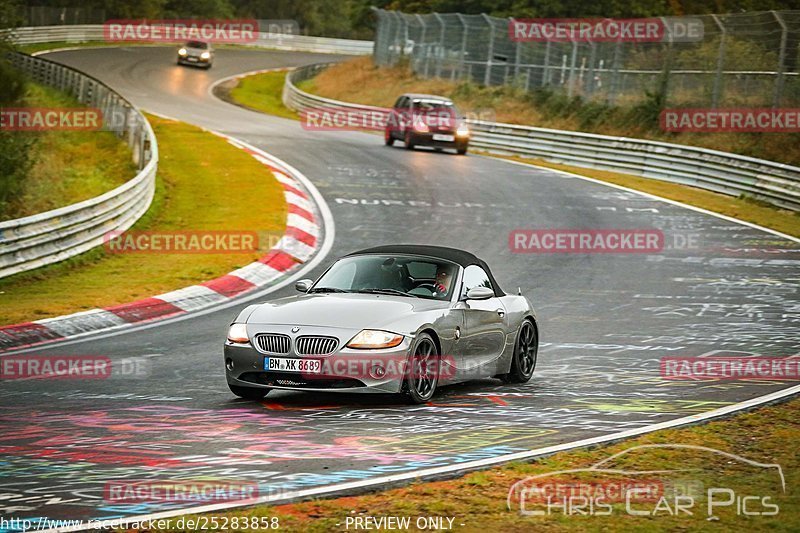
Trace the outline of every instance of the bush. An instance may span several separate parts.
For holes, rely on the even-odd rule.
[[[0,213],[4,213],[6,204],[20,192],[23,182],[31,165],[30,153],[35,139],[34,135],[30,133],[4,130],[0,130]],[[25,89],[25,77],[4,59],[0,59],[0,107],[22,106]]]

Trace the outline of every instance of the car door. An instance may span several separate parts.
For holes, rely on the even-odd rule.
[[[490,280],[484,269],[477,265],[470,265],[465,268],[463,278],[460,297],[464,312],[464,328],[459,344],[462,360],[462,365],[466,368],[485,367],[489,370],[493,370],[493,364],[502,353],[505,341],[506,311],[499,297],[492,297],[485,300],[469,300],[466,296],[470,289],[481,286],[492,287]]]

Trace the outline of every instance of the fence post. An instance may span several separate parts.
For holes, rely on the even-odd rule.
[[[781,103],[784,83],[784,66],[786,55],[788,29],[785,22],[777,12],[773,10],[771,12],[776,20],[780,25],[782,30],[779,55],[776,75],[776,79],[772,107],[775,108],[779,107]]]
[[[725,27],[716,15],[712,14],[711,16],[718,27],[720,31],[720,42],[718,52],[718,56],[716,72],[712,92],[712,108],[718,108],[722,89],[722,81],[727,32]]]
[[[662,74],[662,78],[659,82],[658,90],[663,92],[663,104],[665,108],[669,101],[670,79],[672,67],[674,50],[673,46],[674,38],[671,30],[671,26],[667,24],[665,17],[660,17],[663,26],[666,30],[668,34],[668,50]]]
[[[607,101],[608,105],[614,105],[616,98],[616,93],[619,89],[620,61],[621,41],[616,40],[613,58],[611,79],[608,92]]]
[[[436,58],[436,65],[435,73],[436,78],[441,77],[441,72],[442,62],[444,58],[445,42],[445,23],[441,16],[437,13],[433,13],[441,27],[439,40]]]
[[[424,69],[423,73],[424,77],[428,78],[428,68],[427,59],[428,55],[425,40],[426,42],[426,25],[425,21],[421,15],[416,14],[416,18],[420,23],[421,26],[420,47],[417,49],[421,52],[417,54],[419,60],[424,61]],[[422,57],[420,58],[420,54]]]
[[[463,27],[462,41],[461,52],[460,56],[461,56],[461,73],[462,79],[464,74],[466,59],[466,50],[468,31],[468,27],[465,21],[463,16],[461,14],[457,14],[459,20]]]
[[[567,89],[567,95],[570,99],[573,95],[575,80],[575,73],[577,57],[577,42],[571,37],[572,49],[569,75],[567,79],[568,86]]]
[[[486,68],[485,67],[484,85],[488,87],[491,83],[491,74],[493,58],[494,42],[494,26],[491,20],[491,18],[482,12],[482,16],[488,25],[490,33],[489,40]]]
[[[402,56],[405,44],[404,41],[401,45],[400,29],[402,25],[401,21],[403,20],[399,13],[392,11],[392,13],[397,22],[395,28],[394,43],[396,55],[397,59]],[[390,66],[396,63],[394,55],[390,53]],[[391,44],[390,47],[391,50]]]
[[[592,41],[588,41],[591,48],[589,61],[588,78],[584,83],[584,88],[586,95],[590,97],[593,95],[595,87],[595,64],[597,56],[597,44]]]
[[[544,87],[548,84],[549,80],[550,71],[549,67],[551,47],[551,41],[547,40],[545,47],[545,55],[543,69],[542,68],[541,86]]]
[[[515,84],[518,79],[520,69],[521,57],[521,40],[517,39],[515,45],[514,75]],[[509,29],[513,27],[514,19],[511,17],[508,18]]]

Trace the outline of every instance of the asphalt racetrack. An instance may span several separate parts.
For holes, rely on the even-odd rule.
[[[176,66],[172,48],[89,48],[46,55],[101,79],[142,108],[236,137],[271,153],[301,171],[319,189],[332,214],[335,230],[332,248],[311,274],[316,277],[333,259],[357,249],[388,243],[428,243],[469,249],[487,261],[505,291],[521,289],[537,307],[542,345],[534,378],[522,387],[486,380],[441,389],[429,405],[409,406],[392,397],[273,391],[261,404],[237,399],[226,388],[221,353],[227,325],[248,299],[232,307],[151,326],[30,349],[25,353],[106,356],[112,359],[143,358],[150,364],[148,377],[86,381],[5,381],[0,392],[3,430],[0,437],[1,514],[19,517],[106,518],[151,514],[187,507],[179,503],[116,504],[103,497],[107,483],[129,480],[231,479],[258,482],[260,495],[277,499],[311,488],[323,494],[336,484],[351,483],[348,490],[397,475],[456,465],[639,428],[717,409],[791,387],[794,383],[777,381],[686,381],[661,379],[660,360],[666,356],[749,355],[773,357],[797,355],[800,326],[800,244],[768,232],[592,181],[479,156],[385,147],[380,137],[360,132],[316,132],[302,129],[299,122],[258,114],[221,101],[208,94],[213,81],[238,73],[337,59],[320,54],[220,49],[211,71]],[[537,228],[630,228],[663,230],[668,247],[656,254],[522,254],[510,252],[508,238],[512,230]],[[269,298],[295,294],[291,286],[275,291]],[[680,237],[692,236],[689,248]]]

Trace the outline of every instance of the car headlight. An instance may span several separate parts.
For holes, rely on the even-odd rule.
[[[187,50],[185,48],[181,48],[178,50],[178,54],[182,56],[185,56],[187,54]]]
[[[459,125],[456,131],[456,135],[460,137],[464,137],[469,136],[470,132],[468,127],[466,124],[463,124]]]
[[[351,339],[346,347],[357,349],[372,349],[391,348],[399,345],[403,340],[404,336],[389,332],[378,330],[363,330]]]
[[[201,58],[204,59],[209,59],[210,57],[210,53],[208,52],[204,52],[201,54]]]
[[[246,328],[246,324],[240,323],[235,323],[230,326],[227,337],[230,342],[237,343],[249,343],[249,338]]]

